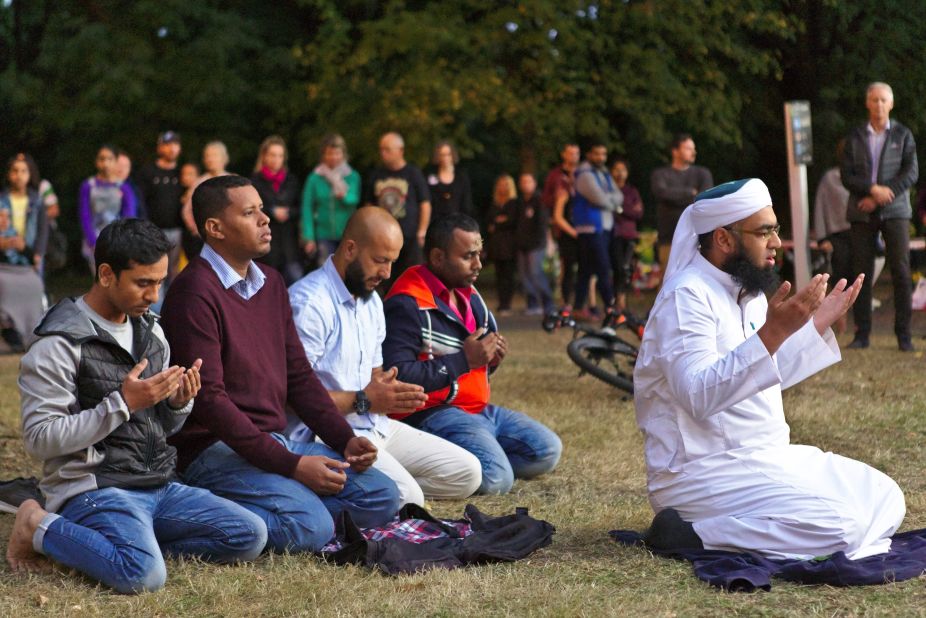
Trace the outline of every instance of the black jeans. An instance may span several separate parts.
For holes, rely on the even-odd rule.
[[[511,259],[499,260],[494,260],[496,272],[496,283],[499,302],[498,310],[510,310],[513,297],[516,285],[515,275],[517,264],[516,259]]]
[[[580,233],[578,239],[578,255],[579,259],[578,272],[575,295],[575,310],[583,309],[587,300],[591,275],[597,275],[597,286],[601,301],[605,307],[612,305],[614,301],[614,295],[609,250],[611,231],[606,231],[592,233]]]
[[[578,260],[578,241],[570,236],[563,233],[557,241],[561,263],[561,278],[560,287],[563,305],[571,305],[573,301],[573,296],[575,288],[576,276],[576,267]]]
[[[851,226],[852,260],[854,273],[865,273],[865,278],[859,295],[854,305],[853,312],[857,335],[867,337],[871,331],[872,313],[872,284],[877,234],[880,230],[884,237],[887,261],[891,274],[894,296],[895,313],[894,330],[897,338],[909,338],[912,308],[911,297],[912,292],[909,256],[909,219],[892,219],[882,220],[877,215],[871,214],[869,222],[853,222]]]
[[[422,249],[417,242],[417,238],[413,236],[409,238],[404,238],[403,246],[395,263],[392,265],[390,278],[379,286],[384,295],[389,290],[396,279],[410,267],[421,264],[423,260],[423,254]]]
[[[633,272],[634,253],[636,242],[635,240],[618,237],[612,237],[610,247],[611,265],[613,272],[614,289],[617,294],[624,294],[630,291]]]

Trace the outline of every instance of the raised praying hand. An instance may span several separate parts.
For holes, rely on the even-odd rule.
[[[864,274],[860,274],[850,287],[846,279],[839,280],[817,309],[813,317],[815,327],[821,335],[833,324],[848,311],[857,298],[864,279]]]

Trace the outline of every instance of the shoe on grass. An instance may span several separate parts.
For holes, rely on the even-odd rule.
[[[0,482],[0,512],[16,513],[20,505],[27,499],[36,499],[44,508],[44,498],[38,486],[38,480],[34,477],[27,478],[19,477],[12,480]]]

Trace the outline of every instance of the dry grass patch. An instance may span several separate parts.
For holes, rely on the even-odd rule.
[[[606,532],[614,527],[641,529],[652,517],[646,497],[642,442],[635,424],[633,406],[621,393],[586,376],[580,379],[565,354],[566,333],[545,335],[534,320],[515,318],[502,322],[514,351],[493,382],[495,402],[528,412],[550,425],[564,438],[564,457],[557,472],[530,482],[519,481],[509,496],[477,497],[471,501],[488,514],[500,514],[521,506],[558,527],[553,544],[523,562],[393,578],[355,568],[336,567],[310,556],[265,556],[249,566],[223,567],[192,561],[171,561],[166,589],[132,598],[115,595],[78,576],[63,571],[41,576],[19,577],[0,565],[0,616],[480,616],[785,616],[923,615],[926,597],[922,579],[887,586],[845,589],[776,583],[772,592],[751,595],[718,593],[694,578],[689,564],[656,558],[641,549],[621,547],[609,541]],[[907,493],[908,515],[903,529],[926,527],[926,481],[923,474],[926,396],[922,390],[923,354],[899,355],[889,324],[879,324],[869,351],[844,353],[845,361],[784,394],[793,441],[812,444],[872,463],[893,476]],[[15,380],[19,358],[5,355],[0,358],[0,477],[37,473],[37,465],[22,452]],[[433,502],[433,512],[442,517],[459,517],[466,502]],[[914,335],[926,333],[926,319],[919,313],[914,318]],[[0,515],[0,538],[8,535],[13,517]],[[926,341],[915,342],[926,351]]]

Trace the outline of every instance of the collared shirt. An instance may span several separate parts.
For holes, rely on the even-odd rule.
[[[869,152],[871,159],[871,184],[878,184],[878,178],[881,156],[890,128],[890,121],[888,121],[883,131],[879,133],[875,131],[870,122],[867,125],[868,142]]]
[[[252,260],[248,265],[247,276],[243,278],[207,243],[202,248],[200,255],[213,269],[225,289],[233,288],[238,295],[245,300],[250,299],[263,287],[266,276]]]
[[[453,289],[457,303],[455,305],[450,302],[450,291],[430,269],[426,266],[420,270],[421,275],[431,292],[438,298],[447,304],[461,320],[468,331],[471,333],[476,330],[476,322],[471,305],[472,287],[460,288]],[[460,312],[459,305],[464,309],[463,313]]]
[[[330,256],[322,267],[290,286],[289,292],[296,328],[308,359],[322,384],[328,391],[358,391],[364,389],[370,382],[373,369],[383,365],[381,346],[386,334],[385,320],[380,297],[375,292],[367,299],[355,298],[347,289]],[[383,415],[374,413],[351,413],[345,418],[354,429],[376,429],[384,427],[390,420]],[[291,438],[298,440],[311,439],[309,430],[300,423],[291,423],[288,432]]]

